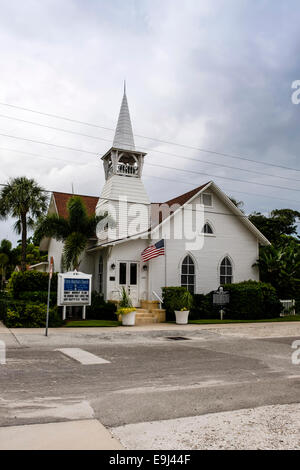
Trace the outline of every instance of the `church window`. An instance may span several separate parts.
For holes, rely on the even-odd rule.
[[[190,255],[187,255],[184,259],[181,266],[181,286],[184,287],[193,294],[195,290],[195,265],[193,260]]]

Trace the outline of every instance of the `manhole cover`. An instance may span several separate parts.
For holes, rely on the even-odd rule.
[[[176,340],[174,341],[181,340],[190,340],[190,338],[177,336],[178,337],[167,337],[167,339],[172,340]]]

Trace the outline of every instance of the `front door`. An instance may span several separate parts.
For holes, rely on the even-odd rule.
[[[118,283],[120,288],[124,287],[126,290],[131,300],[134,307],[138,307],[139,303],[139,296],[138,275],[138,271],[139,263],[131,261],[119,261]]]

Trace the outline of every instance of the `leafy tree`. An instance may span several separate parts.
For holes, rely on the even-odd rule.
[[[43,261],[47,261],[48,260],[48,256],[46,252],[41,252],[38,246],[30,242],[31,238],[30,238],[28,239],[27,240],[26,261],[27,266],[28,265],[32,265]],[[13,251],[15,256],[16,262],[15,264],[20,264],[21,260],[22,249],[22,245],[20,243]]]
[[[269,218],[259,212],[255,212],[249,216],[249,220],[266,236],[271,243],[275,243],[277,244],[282,242],[282,236],[292,236],[294,240],[297,240],[297,221],[300,217],[300,212],[290,209],[276,209],[271,212]]]
[[[272,245],[265,247],[261,247],[259,260],[256,264],[260,270],[260,276],[262,281],[271,283],[276,289],[281,298],[295,298],[298,294],[300,286],[300,245],[294,241],[287,245],[279,246]]]
[[[2,262],[0,260],[1,270],[1,281],[2,289],[7,277],[8,278],[11,274],[15,267],[18,263],[18,257],[16,253],[16,249],[12,249],[12,243],[8,240],[3,238],[0,244],[0,258]]]
[[[80,264],[80,256],[86,247],[89,238],[95,236],[97,224],[107,216],[106,213],[100,216],[93,215],[89,217],[83,199],[78,196],[72,196],[67,203],[68,216],[66,218],[53,214],[42,217],[39,221],[34,236],[36,240],[40,240],[44,237],[51,237],[64,242],[63,255],[62,261],[65,269],[78,269]]]
[[[45,191],[33,179],[29,179],[25,177],[18,177],[10,180],[0,191],[0,218],[6,219],[10,216],[17,219],[14,228],[16,232],[22,235],[21,271],[26,271],[27,230],[34,227],[34,222],[46,211],[47,205],[47,197]]]

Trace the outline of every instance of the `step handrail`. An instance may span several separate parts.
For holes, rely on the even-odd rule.
[[[159,301],[160,305],[160,309],[162,309],[162,307],[163,301],[155,291],[152,291],[152,293]]]

